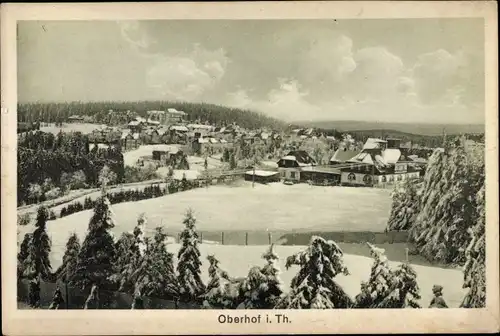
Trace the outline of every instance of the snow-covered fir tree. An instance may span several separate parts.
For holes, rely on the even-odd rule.
[[[101,288],[111,284],[111,277],[113,274],[113,261],[115,257],[115,249],[113,236],[110,231],[114,226],[114,221],[110,203],[103,187],[103,195],[96,200],[93,214],[89,222],[88,231],[79,253],[77,263],[76,272],[71,282],[78,287],[85,288],[92,286],[92,290],[91,295],[98,297],[97,291]]]
[[[48,209],[42,206],[43,207],[38,208],[35,226],[36,228],[32,234],[31,243],[28,249],[28,254],[25,260],[25,275],[29,278],[38,278],[41,280],[48,280],[52,274],[51,269],[52,271],[49,255],[51,251],[51,242],[46,230],[46,224],[48,217]]]
[[[58,280],[65,282],[73,278],[76,271],[78,256],[81,247],[79,239],[76,233],[72,233],[69,238],[66,245],[66,249],[65,253],[63,257],[63,262],[56,272]]]
[[[486,243],[485,232],[485,189],[483,185],[477,195],[476,200],[478,208],[477,210],[478,216],[475,226],[469,229],[469,234],[472,236],[470,242],[465,251],[466,258],[466,262],[463,269],[464,275],[464,287],[469,289],[461,304],[462,308],[481,308],[485,307],[486,301],[486,265],[485,260],[486,254],[485,247]]]
[[[417,274],[408,263],[402,263],[393,272],[392,270],[393,275],[390,288],[389,289],[389,294],[378,304],[377,308],[422,308],[418,302],[420,299],[420,290],[417,281]]]
[[[262,273],[266,278],[266,285],[267,289],[263,298],[263,308],[273,308],[277,303],[283,294],[284,292],[284,286],[282,281],[280,277],[281,272],[278,265],[279,260],[279,256],[275,253],[274,244],[272,244],[266,252],[262,256],[265,261],[266,259],[266,265],[262,269]]]
[[[266,276],[262,272],[261,267],[255,266],[250,269],[248,274],[246,278],[244,278],[239,287],[240,294],[238,301],[241,301],[237,307],[237,309],[264,309],[264,301],[263,299],[267,290]]]
[[[335,282],[334,278],[340,274],[348,275],[349,273],[343,261],[343,252],[335,242],[326,240],[317,236],[313,236],[309,245],[305,250],[287,258],[286,267],[287,269],[294,265],[301,267],[296,276],[292,279],[290,293],[279,302],[276,308],[284,309],[314,309],[347,308],[351,307],[353,302],[347,293]]]
[[[137,224],[134,229],[132,234],[122,234],[122,235],[116,245],[116,248],[118,253],[116,262],[114,264],[117,274],[117,280],[120,285],[120,290],[127,292],[132,292],[134,287],[134,282],[132,279],[132,274],[134,274],[143,262],[143,258],[147,248],[145,238],[145,229],[147,221],[145,214],[141,214],[138,218]]]
[[[176,276],[174,266],[174,257],[172,253],[168,252],[165,241],[167,236],[161,227],[156,227],[153,239],[145,238],[146,249],[137,266],[135,272],[131,274],[130,280],[134,285],[134,293],[140,293],[144,296],[166,299],[173,299],[179,297],[179,283]]]
[[[367,243],[370,249],[370,255],[374,258],[374,262],[371,268],[370,276],[367,282],[362,283],[360,294],[356,296],[355,308],[380,308],[379,306],[389,294],[393,279],[393,275],[390,269],[387,258],[385,255],[385,250],[377,247],[369,243]]]
[[[422,185],[411,180],[406,180],[401,183],[397,183],[392,194],[392,207],[390,217],[389,217],[387,230],[391,231],[408,230],[414,223],[419,212],[419,199],[421,186]]]
[[[227,294],[227,287],[230,280],[228,275],[226,271],[222,270],[219,265],[219,261],[214,255],[209,255],[207,258],[210,264],[208,269],[209,279],[207,286],[206,291],[204,295],[203,307],[209,309],[221,309],[228,308],[232,303],[230,299]]]
[[[191,208],[187,212],[183,221],[185,228],[180,234],[181,246],[178,253],[178,260],[177,267],[178,279],[180,286],[180,293],[183,300],[193,301],[198,300],[205,291],[205,286],[202,281],[201,276],[201,264],[200,256],[198,234],[196,230],[196,219]]]
[[[477,215],[476,195],[484,181],[484,149],[470,148],[464,145],[465,141],[460,140],[445,148],[445,151],[436,151],[431,157],[426,171],[420,204],[420,211],[413,226],[409,230],[411,240],[423,256],[431,260],[449,264],[458,264],[463,265],[465,261],[465,250],[470,241],[469,228],[473,226]]]
[[[361,292],[356,297],[355,308],[420,308],[418,301],[420,299],[419,288],[417,282],[417,276],[415,272],[408,263],[404,263],[398,266],[395,270],[391,270],[388,263],[388,260],[385,255],[385,250],[368,243],[372,257],[375,259],[371,269],[370,276],[367,282],[363,282],[361,286]]]
[[[30,233],[26,233],[21,244],[17,257],[17,270],[18,278],[19,278],[23,277],[25,272],[26,266],[26,261],[29,255],[29,249],[31,244],[32,234]]]

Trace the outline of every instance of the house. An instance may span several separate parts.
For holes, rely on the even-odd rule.
[[[137,120],[132,120],[134,121],[129,122],[127,126],[133,133],[138,133],[142,132],[144,125],[141,121]]]
[[[341,185],[370,186],[382,183],[389,183],[402,180],[409,178],[418,178],[420,175],[421,168],[412,164],[412,159],[402,154],[406,151],[399,148],[393,148],[399,146],[398,141],[386,141],[378,139],[369,138],[365,144],[362,151],[347,161],[342,165],[335,166],[341,170]]]
[[[303,167],[307,167],[316,165],[314,160],[307,152],[299,150],[290,151],[287,155],[283,157],[277,162],[278,166],[278,171],[283,179],[287,179],[291,180],[300,181],[300,174]]]
[[[170,125],[184,122],[185,119],[187,115],[188,114],[183,111],[179,111],[174,108],[168,108],[166,113],[165,116],[165,120],[163,124],[165,124]]]
[[[196,137],[191,141],[191,146],[193,153],[197,155],[201,155],[204,151],[208,142],[208,140],[202,137],[198,137],[194,136]]]
[[[140,139],[140,134],[138,133],[133,133],[129,130],[125,130],[121,135],[120,142],[121,140],[122,146],[125,150],[134,149],[139,147],[141,142]]]
[[[280,177],[278,172],[274,171],[254,170],[250,170],[245,173],[244,177],[246,181],[250,181],[259,183],[268,184],[266,183],[278,182],[280,181]]]

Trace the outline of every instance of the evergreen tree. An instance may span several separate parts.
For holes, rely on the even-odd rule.
[[[182,244],[178,253],[178,262],[177,267],[178,279],[180,286],[180,292],[182,299],[194,301],[198,299],[205,291],[205,287],[201,279],[201,268],[200,254],[198,246],[198,234],[195,226],[196,220],[191,209],[189,209],[186,214],[184,221],[185,229],[181,232],[180,239]]]
[[[19,280],[25,274],[26,266],[26,261],[29,255],[29,251],[31,243],[32,235],[33,234],[27,233],[26,233],[21,244],[20,249],[17,256],[17,275]]]
[[[267,264],[262,268],[262,273],[266,278],[266,290],[265,295],[263,299],[263,306],[266,308],[273,308],[277,303],[279,299],[284,292],[283,284],[280,278],[280,270],[278,266],[279,257],[274,250],[274,245],[272,244],[269,248],[269,250],[264,253],[262,257],[266,260]]]
[[[361,285],[361,293],[356,298],[355,308],[377,308],[389,294],[393,279],[393,275],[389,267],[387,258],[386,258],[384,249],[379,248],[369,243],[367,243],[370,249],[371,256],[374,258],[374,262],[372,266],[369,281]]]
[[[206,257],[210,264],[208,271],[209,275],[209,280],[206,291],[204,295],[204,299],[203,306],[206,308],[210,308],[221,309],[226,308],[231,304],[230,300],[227,295],[227,286],[230,279],[227,273],[219,267],[219,262],[213,255]]]
[[[300,309],[318,309],[341,308],[348,308],[352,306],[352,300],[339,285],[335,282],[334,278],[339,274],[349,275],[349,273],[344,264],[343,257],[343,253],[336,243],[332,241],[327,241],[321,237],[313,236],[307,249],[287,258],[286,267],[287,269],[294,265],[298,265],[300,268],[297,274],[292,280],[290,293],[278,303],[277,308]]]
[[[78,256],[81,246],[77,234],[73,232],[69,238],[66,245],[66,249],[65,253],[63,257],[63,263],[56,272],[58,280],[65,282],[73,278],[76,271]]]
[[[464,275],[464,283],[463,287],[469,289],[462,302],[460,307],[467,308],[484,308],[486,303],[486,265],[485,260],[486,254],[485,247],[486,243],[485,230],[485,190],[483,185],[477,195],[478,213],[477,221],[474,227],[468,230],[471,237],[470,242],[466,249],[466,262],[463,269]]]
[[[419,293],[420,291],[417,282],[417,276],[415,272],[408,263],[403,263],[396,268],[393,272],[393,276],[389,290],[389,293],[383,301],[379,304],[377,308],[422,308],[418,302],[421,298]]]
[[[465,250],[470,241],[469,228],[474,227],[475,220],[478,216],[477,212],[476,195],[484,181],[484,149],[469,148],[465,146],[465,141],[461,140],[447,147],[444,152],[437,151],[432,155],[428,165],[424,181],[421,199],[421,209],[414,224],[410,229],[410,239],[416,246],[419,252],[428,259],[448,264],[458,264],[463,265],[466,259]]]
[[[165,241],[167,236],[161,227],[156,227],[153,239],[145,238],[146,249],[142,255],[138,254],[139,259],[134,273],[131,274],[130,281],[133,285],[134,292],[146,296],[168,299],[177,298],[178,296],[179,287],[175,272],[172,253],[168,252]]]
[[[25,262],[26,266],[25,271],[27,272],[24,274],[31,278],[39,278],[42,280],[48,280],[51,275],[51,265],[49,257],[51,250],[51,242],[46,230],[46,224],[48,217],[48,210],[44,207],[40,207],[37,212],[37,214],[35,226],[36,228],[32,234],[31,243],[28,250],[29,252]]]
[[[390,270],[384,250],[368,243],[374,262],[372,266],[369,281],[361,284],[361,293],[356,296],[356,301],[355,308],[421,308],[417,301],[420,299],[419,288],[416,279],[416,274],[409,264],[405,263],[400,265],[394,270]]]
[[[391,231],[408,230],[414,223],[419,212],[419,203],[420,189],[421,185],[411,180],[406,180],[402,183],[396,184],[392,195],[392,206],[391,213],[389,218],[387,230]]]
[[[97,292],[101,287],[110,286],[110,278],[113,273],[113,269],[112,262],[115,256],[115,251],[113,238],[109,230],[114,227],[113,215],[109,201],[103,188],[103,195],[96,200],[94,211],[89,223],[88,232],[79,253],[78,258],[75,276],[71,282],[80,287],[85,288],[92,286],[92,291],[94,298],[89,297],[90,302],[95,302],[95,298],[99,296]]]

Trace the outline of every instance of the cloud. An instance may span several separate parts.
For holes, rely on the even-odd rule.
[[[297,80],[281,78],[278,81],[280,86],[271,90],[268,94],[266,100],[252,100],[249,96],[247,91],[243,89],[239,89],[236,91],[228,94],[227,105],[234,107],[258,110],[279,119],[286,120],[303,120],[312,116],[317,118],[320,111],[320,107],[310,103],[306,98],[309,94],[308,92],[303,90],[300,84]]]
[[[189,50],[170,54],[169,50],[153,51],[152,47],[157,44],[156,40],[142,28],[139,22],[135,21],[118,22],[123,39],[142,57],[146,71],[146,86],[151,91],[150,95],[161,99],[178,100],[197,100],[216,85],[224,77],[229,60],[222,48],[215,50],[208,50],[197,44],[193,44]]]
[[[303,53],[300,61],[299,76],[306,82],[324,82],[339,81],[347,74],[351,73],[356,67],[356,63],[354,59],[352,50],[353,44],[352,40],[348,37],[344,35],[332,35],[324,39],[314,40],[309,44],[309,48]]]

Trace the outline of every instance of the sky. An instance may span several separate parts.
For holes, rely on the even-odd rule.
[[[54,21],[26,21],[18,23],[18,102],[51,101],[121,101],[158,100],[204,102],[254,110],[287,121],[347,120],[434,123],[484,123],[484,31],[482,19],[461,19],[266,20]]]

